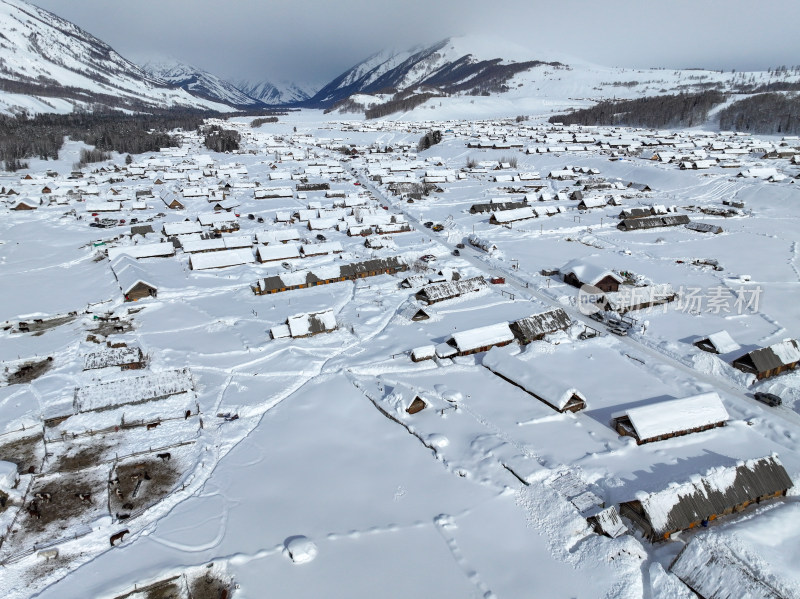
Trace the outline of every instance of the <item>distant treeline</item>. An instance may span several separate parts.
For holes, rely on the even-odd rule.
[[[706,121],[710,110],[725,100],[725,96],[717,91],[706,91],[701,93],[658,96],[619,101],[604,101],[590,108],[578,110],[571,113],[551,117],[548,122],[555,123],[586,125],[617,125],[638,127],[655,128],[689,127],[699,125]]]
[[[384,103],[373,106],[365,111],[365,115],[367,119],[371,119],[380,118],[394,113],[410,111],[424,103],[431,98],[442,97],[438,94],[428,93],[421,93],[406,97],[390,100]]]
[[[780,134],[789,135],[800,134],[800,94],[763,93],[736,102],[720,111],[720,129],[743,131],[762,134]]]
[[[277,123],[279,119],[277,116],[266,117],[258,118],[254,119],[251,123],[251,128],[258,128],[264,124],[271,123]]]
[[[174,129],[197,130],[209,113],[199,112],[171,112],[163,114],[140,114],[132,115],[115,112],[94,113],[77,112],[65,115],[43,114],[32,117],[22,116],[16,117],[0,116],[0,159],[7,170],[15,170],[23,165],[22,160],[35,157],[45,160],[56,159],[66,137],[84,142],[100,151],[136,154],[179,145],[179,140],[168,133]]]

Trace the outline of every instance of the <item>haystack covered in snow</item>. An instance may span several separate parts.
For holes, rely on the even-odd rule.
[[[733,466],[713,468],[702,475],[693,477],[688,481],[672,485],[661,491],[637,494],[636,499],[620,504],[620,514],[628,518],[640,527],[646,537],[653,541],[667,539],[675,532],[705,525],[718,517],[741,511],[750,504],[784,495],[794,484],[776,455],[741,462]]]
[[[709,392],[690,397],[665,401],[629,409],[613,419],[612,425],[619,434],[632,437],[640,444],[662,440],[724,426],[729,416],[717,392]]]
[[[194,389],[194,383],[188,369],[149,373],[141,376],[125,378],[87,385],[75,390],[74,407],[76,412],[103,410],[129,404],[134,404],[157,400],[179,394],[188,392]]]
[[[135,346],[130,347],[107,348],[87,354],[84,358],[84,370],[98,369],[102,368],[118,366],[123,370],[143,368],[144,362],[144,357],[140,348]]]
[[[586,408],[586,399],[583,394],[567,382],[550,378],[546,373],[534,370],[531,365],[497,350],[492,350],[483,357],[483,366],[487,368],[500,377],[522,389],[553,408],[560,412],[576,412]]]

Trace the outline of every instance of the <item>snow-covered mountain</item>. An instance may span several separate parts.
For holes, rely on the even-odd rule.
[[[272,105],[278,105],[302,103],[308,100],[314,92],[315,88],[300,84],[285,82],[273,83],[268,81],[256,82],[241,81],[236,87],[249,96],[265,104]]]
[[[505,41],[486,36],[469,36],[446,39],[427,47],[419,46],[403,51],[394,50],[379,52],[353,67],[325,86],[310,99],[310,103],[321,106],[328,105],[357,93],[371,94],[389,91],[396,93],[423,87],[449,93],[468,92],[474,94],[505,92],[505,82],[516,74],[538,66],[562,67],[562,63],[534,56],[530,50]]]
[[[23,0],[0,0],[0,112],[69,112],[76,106],[89,106],[97,103],[115,107],[140,108],[157,107],[162,108],[183,107],[230,110],[228,106],[193,96],[184,90],[170,86],[152,77],[139,67],[121,56],[105,43],[68,21]]]
[[[357,112],[377,107],[380,116],[419,109],[422,119],[427,113],[425,109],[443,107],[439,112],[463,118],[478,118],[486,114],[545,113],[590,105],[599,100],[628,99],[679,93],[695,93],[710,90],[740,93],[794,88],[800,80],[800,74],[793,70],[742,72],[695,69],[652,69],[602,66],[566,55],[526,48],[508,41],[487,36],[474,35],[447,39],[427,47],[418,46],[406,51],[386,51],[378,53],[356,65],[325,86],[307,102],[310,106],[327,107],[349,98],[338,107],[344,112]]]
[[[260,106],[263,102],[252,97],[234,85],[202,69],[173,60],[169,61],[149,62],[142,65],[143,69],[152,76],[168,83],[182,88],[194,95],[233,106],[250,107]]]

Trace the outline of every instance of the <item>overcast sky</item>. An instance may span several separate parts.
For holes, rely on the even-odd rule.
[[[642,0],[510,0],[499,2],[478,0],[32,0],[35,4],[71,21],[110,44],[124,56],[137,62],[159,57],[172,58],[198,66],[229,80],[283,80],[324,84],[369,55],[386,48],[404,49],[419,43],[431,43],[450,36],[486,32],[535,49],[560,52],[609,66],[701,67],[743,70],[765,69],[771,66],[800,64],[800,0],[666,0],[659,2]]]

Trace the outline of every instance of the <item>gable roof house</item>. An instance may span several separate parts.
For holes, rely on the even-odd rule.
[[[615,292],[619,290],[619,286],[623,283],[623,278],[612,271],[590,261],[582,259],[574,259],[559,270],[565,283],[579,288],[583,285],[589,285],[597,288],[604,292]]]
[[[674,533],[704,525],[719,517],[741,511],[751,504],[785,495],[794,484],[776,455],[739,462],[734,466],[712,468],[704,474],[693,476],[685,482],[671,484],[663,490],[649,493],[643,492],[637,493],[636,498],[620,505],[620,515],[627,517],[643,531],[645,537],[653,541],[667,540]]]
[[[514,341],[514,336],[506,322],[495,324],[458,332],[453,334],[447,343],[456,349],[459,356],[470,355],[475,353],[484,352],[495,346],[499,347],[507,345]]]
[[[754,374],[758,380],[775,376],[789,370],[795,369],[800,361],[800,349],[796,340],[789,339],[765,348],[754,350],[732,361],[732,366],[746,373]]]
[[[717,354],[725,354],[740,350],[740,345],[736,343],[727,331],[722,330],[695,341],[693,345],[706,352]]]
[[[576,412],[586,408],[587,403],[584,395],[574,387],[567,382],[552,378],[542,371],[534,371],[530,364],[496,350],[492,350],[484,356],[482,365],[501,378],[525,391],[537,399],[559,412]]]
[[[158,287],[152,281],[146,270],[139,265],[135,258],[124,254],[111,261],[111,267],[117,279],[124,297],[125,301],[137,301],[144,298],[157,296]]]
[[[583,210],[602,207],[606,206],[608,204],[608,200],[604,197],[600,196],[595,196],[593,197],[584,197],[577,205],[578,209]]]
[[[715,391],[689,397],[670,400],[628,409],[622,414],[612,419],[612,427],[622,436],[629,436],[635,439],[638,445],[685,435],[723,426],[729,418],[721,399]]]
[[[633,207],[631,208],[625,209],[620,212],[619,217],[621,219],[631,219],[644,218],[652,216],[653,214],[651,209],[647,207]]]
[[[555,308],[550,310],[517,320],[510,324],[510,329],[521,344],[527,344],[533,341],[541,339],[546,335],[561,330],[566,330],[572,323],[567,313],[562,308]]]
[[[336,319],[332,309],[328,309],[321,312],[301,314],[293,316],[288,318],[285,325],[280,325],[269,330],[272,338],[277,339],[286,337],[299,338],[314,336],[318,334],[330,332],[337,329]]]
[[[160,196],[161,199],[167,208],[175,210],[181,210],[185,209],[185,205],[180,199],[177,194],[170,192],[169,193],[165,193]]]
[[[457,281],[448,281],[427,285],[420,290],[415,296],[418,300],[431,304],[450,299],[456,298],[468,293],[480,291],[488,288],[488,285],[483,277],[476,277]]]
[[[641,218],[623,219],[617,226],[618,229],[625,231],[648,229],[663,227],[685,225],[691,221],[687,215],[679,214],[674,215],[658,216],[653,216]]]
[[[35,210],[40,206],[33,199],[29,198],[23,198],[14,203],[10,208],[11,210],[20,211]]]

